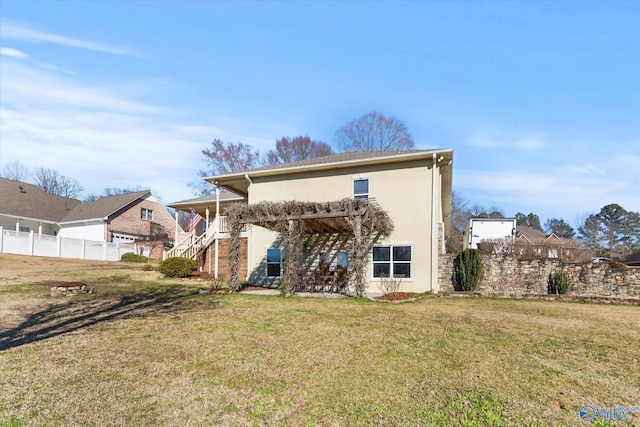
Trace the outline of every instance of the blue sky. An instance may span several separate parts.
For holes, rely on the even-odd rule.
[[[405,121],[419,149],[450,148],[454,149],[454,187],[471,205],[498,206],[508,215],[533,212],[544,220],[559,216],[575,226],[577,218],[615,202],[629,210],[640,211],[640,2],[434,2],[316,2],[24,1],[2,0],[0,9],[0,165],[18,161],[29,167],[45,166],[82,182],[88,193],[101,193],[105,187],[146,186],[169,202],[192,197],[188,183],[197,180],[196,172],[204,166],[200,153],[214,138],[250,144],[262,151],[272,148],[276,139],[285,136],[307,135],[332,144],[336,129],[355,118],[374,110]]]

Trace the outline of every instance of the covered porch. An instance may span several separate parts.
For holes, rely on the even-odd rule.
[[[224,192],[216,187],[215,194],[194,198],[172,203],[167,206],[176,210],[175,216],[176,224],[176,242],[173,248],[163,254],[163,258],[182,257],[198,260],[201,270],[205,270],[215,277],[219,276],[221,268],[218,262],[220,251],[225,252],[219,246],[221,239],[229,239],[229,229],[227,217],[221,214],[230,204],[246,204],[246,198],[231,192]],[[182,232],[178,225],[180,211],[189,213],[191,217],[198,215],[202,218],[201,222],[192,230]],[[213,248],[213,255],[207,254],[207,260],[203,259],[206,251],[211,247]],[[241,231],[246,232],[247,228]]]

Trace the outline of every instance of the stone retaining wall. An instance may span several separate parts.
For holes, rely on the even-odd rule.
[[[566,295],[585,297],[640,298],[640,268],[635,267],[621,268],[605,263],[588,263],[582,264],[564,263],[556,259],[518,259],[509,255],[483,255],[484,274],[476,291],[483,295],[519,297],[533,295],[548,295],[550,291],[550,279],[557,271],[562,271],[567,274],[569,282],[569,290]],[[452,293],[457,291],[457,285],[454,280],[454,261],[457,255],[449,254],[440,255],[439,264],[439,277],[440,293]]]

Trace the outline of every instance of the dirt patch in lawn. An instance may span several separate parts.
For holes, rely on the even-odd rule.
[[[418,293],[400,292],[394,292],[374,298],[378,301],[396,302],[411,301],[415,301],[422,295]]]

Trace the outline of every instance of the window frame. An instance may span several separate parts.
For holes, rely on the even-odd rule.
[[[146,208],[142,207],[140,217],[142,220],[153,221],[153,210],[151,209]]]
[[[371,259],[372,267],[372,279],[391,278],[399,278],[412,280],[413,248],[412,244],[391,244],[389,245],[378,245],[373,247]],[[409,275],[398,274],[394,272],[397,271],[396,266],[403,266],[408,264]],[[409,259],[399,259],[401,254],[397,253],[401,248],[409,248]],[[388,264],[388,276],[383,276],[381,272],[376,272],[377,269],[376,266],[383,266]],[[378,254],[376,254],[376,249],[387,249],[388,253],[388,257],[383,254]],[[379,257],[382,255],[382,259],[376,259],[377,255]]]
[[[283,248],[275,247],[268,247],[267,250],[265,262],[265,273],[267,278],[278,278],[282,277],[284,266],[285,259],[284,258],[284,252]],[[279,251],[279,261],[269,261],[269,251],[275,251]],[[279,265],[279,275],[271,275],[269,269],[270,266],[274,266]]]
[[[353,198],[356,199],[369,199],[370,189],[370,180],[367,176],[366,178],[353,178],[352,181],[352,190]],[[358,182],[366,182],[367,185],[366,192],[356,192],[356,183]]]

